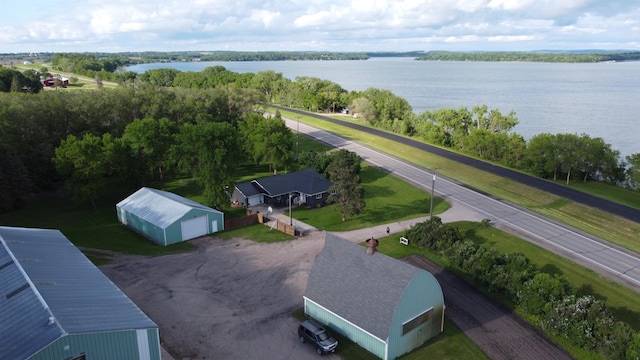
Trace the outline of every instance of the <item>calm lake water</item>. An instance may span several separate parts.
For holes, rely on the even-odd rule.
[[[416,61],[411,58],[373,58],[365,61],[278,61],[256,62],[200,62],[144,64],[128,67],[127,70],[142,73],[149,69],[174,68],[183,71],[200,71],[210,66],[220,65],[231,71],[239,73],[273,70],[292,80],[300,76],[309,76],[330,80],[341,85],[344,89],[361,91],[371,87],[388,90],[408,101],[416,113],[443,108],[472,107],[485,104],[491,109],[499,109],[504,115],[514,110],[520,123],[513,129],[528,140],[533,135],[545,132],[552,133],[585,133],[593,137],[601,137],[624,156],[640,152],[640,62],[629,62],[581,64],[500,62],[460,62]]]

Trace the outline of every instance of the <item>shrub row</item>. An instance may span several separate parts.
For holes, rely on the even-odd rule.
[[[574,345],[586,350],[595,352],[608,359],[640,360],[640,333],[635,332],[628,324],[616,320],[604,302],[591,295],[579,296],[564,276],[545,273],[536,269],[525,255],[517,252],[503,254],[485,244],[479,245],[470,240],[463,238],[457,228],[443,223],[438,216],[431,219],[413,226],[405,232],[404,236],[411,239],[418,245],[430,249],[447,260],[453,268],[466,274],[474,280],[476,284],[485,288],[491,292],[505,296],[520,312],[529,316],[545,331],[564,338]]]

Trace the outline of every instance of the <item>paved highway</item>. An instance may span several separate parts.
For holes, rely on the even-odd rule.
[[[495,226],[548,249],[596,271],[610,278],[640,291],[640,257],[636,254],[610,244],[602,240],[559,224],[511,204],[490,197],[467,188],[437,174],[435,184],[435,193],[455,206],[464,206],[480,214],[491,221]],[[327,132],[285,117],[287,127],[337,148],[342,148],[358,153],[364,161],[387,171],[430,192],[434,176],[430,170],[410,164],[381,152]]]

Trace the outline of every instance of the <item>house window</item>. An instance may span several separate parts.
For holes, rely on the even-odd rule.
[[[433,308],[430,308],[412,319],[402,324],[402,335],[407,333],[421,325],[427,322],[432,316]]]
[[[323,197],[323,196],[321,193],[316,195],[316,199],[322,199]]]

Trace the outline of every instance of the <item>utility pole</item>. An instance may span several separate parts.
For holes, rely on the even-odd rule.
[[[297,115],[297,120],[296,139],[296,155],[295,157],[296,161],[299,161],[299,123],[300,115]]]
[[[290,226],[292,226],[292,195],[290,192],[289,197],[289,206],[290,222]]]
[[[432,217],[433,211],[434,196],[434,192],[436,177],[436,168],[433,168],[432,183],[431,193],[430,206],[430,218]]]

